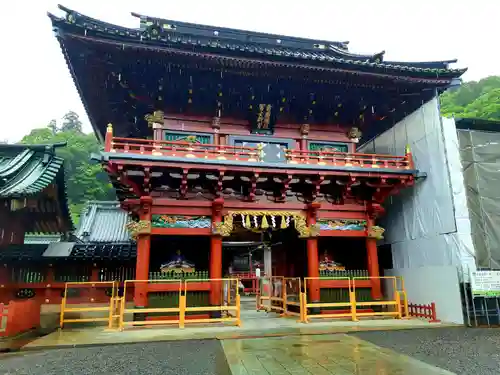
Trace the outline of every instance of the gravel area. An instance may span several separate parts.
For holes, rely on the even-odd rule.
[[[496,329],[466,328],[436,328],[434,329],[417,329],[400,331],[368,332],[357,333],[353,335],[374,344],[394,350],[417,359],[442,368],[460,375],[500,375],[500,330]]]
[[[0,356],[0,374],[53,375],[88,375],[102,374],[111,375],[139,374],[186,375],[230,375],[229,369],[220,342],[213,340],[205,340],[203,341],[189,341],[162,343],[149,343],[66,349],[60,349],[41,352],[22,352],[18,354]]]

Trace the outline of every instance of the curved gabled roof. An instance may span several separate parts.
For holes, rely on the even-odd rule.
[[[13,145],[5,144],[0,146],[0,200],[7,201],[32,197],[43,193],[52,184],[55,188],[55,192],[58,206],[59,212],[55,214],[50,211],[46,211],[44,204],[29,208],[36,212],[45,213],[47,217],[39,220],[28,220],[29,226],[24,229],[28,232],[56,232],[65,233],[70,231],[73,227],[69,212],[66,191],[64,164],[63,159],[55,155],[56,148],[64,146],[66,144],[38,145]]]
[[[140,28],[128,28],[115,25],[86,16],[63,6],[58,7],[67,13],[65,17],[58,17],[49,13],[54,27],[61,33],[82,34],[89,38],[96,38],[142,44],[146,47],[157,46],[166,46],[192,50],[198,48],[209,49],[210,53],[224,54],[241,53],[270,58],[274,57],[285,58],[296,61],[314,61],[338,64],[354,68],[362,66],[376,69],[380,68],[409,73],[418,73],[435,77],[436,75],[458,77],[464,73],[467,69],[451,69],[447,66],[457,60],[452,60],[428,62],[383,62],[384,51],[372,54],[356,54],[348,51],[348,42],[328,41],[303,38],[203,25],[141,15],[135,13],[131,15],[140,18]]]

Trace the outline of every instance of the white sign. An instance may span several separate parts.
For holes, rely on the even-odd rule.
[[[261,276],[261,272],[260,268],[256,268],[255,270],[255,274],[257,278],[260,278]]]
[[[500,296],[500,271],[476,271],[471,273],[471,284],[472,294],[475,295],[487,297],[495,297]]]

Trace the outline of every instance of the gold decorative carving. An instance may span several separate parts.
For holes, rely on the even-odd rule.
[[[311,227],[307,227],[306,217],[303,213],[291,211],[269,211],[247,210],[240,211],[229,211],[227,215],[225,215],[222,222],[213,224],[212,233],[226,237],[233,233],[234,225],[234,217],[238,215],[263,217],[270,216],[280,217],[283,221],[289,218],[294,220],[294,224],[300,238],[306,238],[311,236]],[[268,223],[267,217],[265,222]],[[319,236],[319,229],[317,229],[318,234]],[[313,227],[313,231],[317,230]]]
[[[221,123],[221,118],[217,116],[215,116],[212,120],[212,128],[217,130],[220,129]]]
[[[302,124],[300,128],[300,131],[301,135],[306,136],[309,134],[310,129],[310,125],[308,124]]]
[[[384,238],[383,235],[385,231],[385,229],[379,226],[371,226],[369,230],[368,231],[368,236],[369,238],[373,238],[379,240],[383,239]]]
[[[347,135],[350,140],[355,143],[358,143],[362,135],[362,133],[359,128],[355,127],[353,127],[348,131]]]
[[[148,122],[148,126],[152,128],[154,124],[163,124],[164,120],[164,112],[160,110],[157,111],[155,111],[151,114],[146,114],[144,117],[144,119]]]
[[[317,223],[315,224],[310,225],[309,229],[310,237],[318,237],[320,234],[320,224]]]
[[[141,235],[147,235],[151,234],[151,222],[148,220],[142,220],[138,221],[132,221],[126,224],[126,227],[130,234],[133,239],[136,240]]]

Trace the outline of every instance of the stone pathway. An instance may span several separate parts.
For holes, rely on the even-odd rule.
[[[324,375],[328,374],[343,375],[435,375],[440,374],[444,375],[453,373],[427,364],[388,349],[381,348],[375,345],[352,336],[340,334],[332,335],[304,336],[295,336],[274,338],[224,340],[222,344],[228,363],[233,375],[287,375],[291,374]]]

